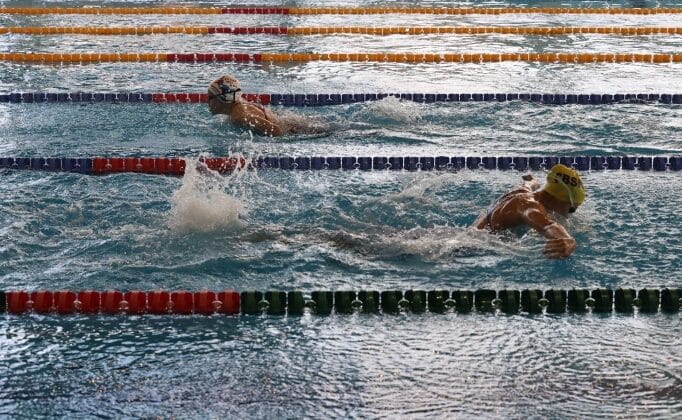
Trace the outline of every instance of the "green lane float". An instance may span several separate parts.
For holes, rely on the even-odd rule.
[[[330,315],[334,306],[333,301],[333,292],[329,291],[313,291],[311,294],[311,299],[313,303],[313,312],[319,315]]]
[[[600,289],[592,290],[591,297],[594,301],[594,305],[592,309],[594,313],[606,313],[611,312],[613,303],[613,291],[609,289]]]
[[[336,291],[334,294],[334,305],[337,313],[345,314],[349,314],[353,313],[356,306],[356,291]]]
[[[263,298],[263,293],[256,291],[245,291],[241,293],[241,306],[242,314],[247,315],[255,315],[261,313],[260,305]]]
[[[381,308],[384,313],[392,314],[396,314],[400,312],[402,308],[401,303],[403,299],[403,295],[402,291],[382,291],[381,294]]]
[[[671,289],[667,288],[662,291],[661,298],[661,310],[668,313],[679,312],[682,299],[682,289]]]
[[[658,311],[658,309],[660,298],[660,294],[659,290],[655,289],[648,289],[644,288],[646,289],[641,289],[638,293],[639,307],[639,311],[645,313],[654,313]]]
[[[551,289],[544,292],[544,298],[547,303],[546,309],[547,313],[558,314],[566,312],[567,302],[567,292],[564,290],[557,290]]]
[[[624,289],[620,288],[615,291],[614,299],[614,305],[616,312],[625,313],[630,313],[634,311],[634,307],[638,302],[636,293],[636,289]]]
[[[496,291],[488,289],[479,289],[474,292],[475,302],[475,307],[477,311],[482,312],[493,312],[496,304],[497,299],[497,295]]]
[[[380,293],[377,291],[359,291],[357,300],[360,301],[362,305],[360,309],[364,313],[378,313],[379,309],[379,299]]]
[[[509,314],[514,314],[519,311],[520,303],[520,292],[517,290],[505,290],[507,289],[499,291],[500,308],[502,312]]]
[[[266,291],[264,300],[267,302],[267,308],[266,310],[268,315],[276,315],[280,316],[286,314],[287,301],[287,297],[286,292],[280,291]]]
[[[542,312],[543,302],[546,307],[546,300],[543,299],[542,290],[523,290],[521,293],[521,307],[522,311],[533,314]]]
[[[583,312],[587,311],[589,306],[593,303],[592,298],[590,298],[589,290],[583,289],[573,289],[568,291],[567,301],[568,309],[574,312]]]
[[[446,309],[445,302],[449,300],[449,292],[442,290],[432,290],[434,291],[429,291],[427,296],[428,302],[428,306],[430,311],[436,313],[444,313]]]
[[[426,311],[427,303],[427,295],[426,291],[422,290],[409,290],[405,292],[405,298],[408,302],[408,308],[410,312],[415,313],[423,313]]]
[[[464,290],[455,290],[452,294],[452,298],[455,302],[455,308],[456,312],[461,313],[468,313],[472,311],[474,302],[474,295],[472,291]]]
[[[288,315],[303,315],[305,309],[306,303],[302,292],[298,291],[291,291],[287,293],[287,311]]]

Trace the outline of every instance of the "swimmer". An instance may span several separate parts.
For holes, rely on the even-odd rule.
[[[241,97],[241,90],[239,81],[230,75],[224,75],[211,83],[208,88],[208,106],[213,115],[221,114],[228,115],[231,123],[240,127],[251,130],[258,135],[269,136],[280,136],[290,134],[310,134],[322,132],[321,128],[308,124],[305,118],[292,116],[288,118],[277,116],[268,108],[260,104],[248,102]]]
[[[565,216],[576,211],[585,199],[585,191],[579,173],[561,164],[555,164],[547,175],[547,182],[542,190],[538,181],[531,174],[523,176],[524,183],[513,190],[503,195],[484,213],[474,223],[474,227],[496,232],[513,228],[517,226],[530,226],[548,239],[543,252],[547,258],[554,259],[565,258],[571,255],[576,248],[576,241],[567,231],[564,227],[554,220],[553,215]]]

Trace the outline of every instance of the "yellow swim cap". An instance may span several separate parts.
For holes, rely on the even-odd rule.
[[[585,190],[579,173],[573,169],[569,168],[562,164],[555,164],[547,174],[547,182],[543,190],[554,197],[564,202],[570,203],[572,207],[576,207],[582,204],[585,198]]]

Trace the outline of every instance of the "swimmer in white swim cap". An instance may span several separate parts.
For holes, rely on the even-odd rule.
[[[511,191],[503,195],[484,213],[474,223],[474,227],[496,232],[524,225],[533,228],[546,238],[547,242],[543,252],[547,258],[554,259],[565,258],[571,255],[575,250],[577,245],[575,240],[562,225],[552,218],[552,214],[566,216],[570,213],[574,213],[583,202],[585,198],[585,190],[578,172],[561,164],[555,164],[548,173],[546,185],[541,189],[538,181],[531,175],[525,175],[523,184]]]
[[[287,118],[279,117],[268,108],[260,104],[246,101],[241,96],[241,87],[239,81],[230,75],[224,75],[211,83],[208,88],[208,106],[213,115],[222,114],[229,116],[230,122],[235,125],[248,129],[259,135],[268,136],[280,136],[290,134],[308,134],[321,132],[320,127],[309,126],[303,117],[291,117]]]

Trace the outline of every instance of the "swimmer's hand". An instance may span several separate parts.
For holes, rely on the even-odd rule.
[[[545,246],[543,253],[548,259],[561,259],[566,258],[572,254],[575,250],[577,245],[575,239],[571,238],[560,238],[558,239],[552,239],[548,240]]]

